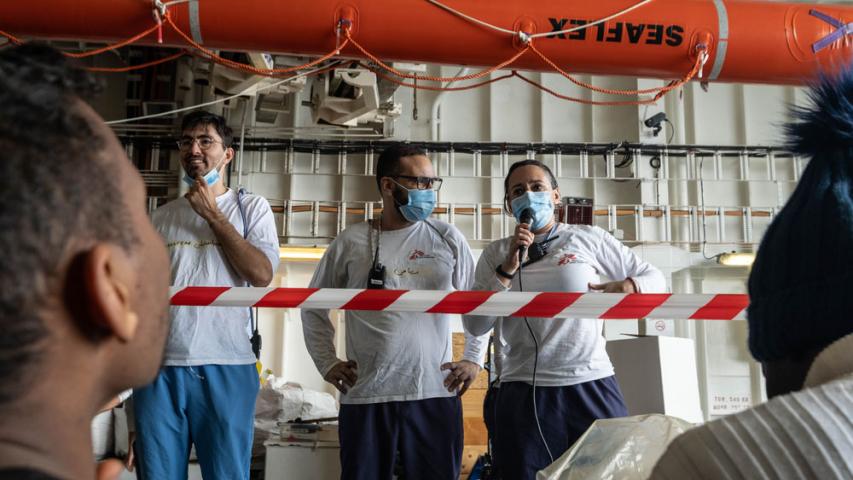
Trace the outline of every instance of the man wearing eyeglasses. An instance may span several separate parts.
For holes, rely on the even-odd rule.
[[[204,479],[249,479],[254,409],[259,384],[255,357],[247,332],[250,316],[247,308],[211,308],[178,306],[170,309],[171,323],[163,367],[154,382],[133,394],[136,425],[136,455],[141,479],[163,479],[186,478],[190,446],[194,443]],[[191,186],[186,195],[159,208],[153,214],[153,223],[166,241],[171,261],[171,281],[173,286],[268,286],[279,263],[278,238],[270,206],[263,197],[249,194],[241,195],[224,185],[225,169],[233,158],[232,132],[222,116],[197,110],[182,119],[182,135],[177,141],[185,182]]]
[[[459,477],[463,443],[461,397],[479,372],[487,340],[467,335],[463,360],[452,363],[451,315],[443,314],[346,311],[346,360],[340,359],[334,345],[334,327],[326,310],[302,310],[303,330],[307,347],[321,375],[341,392],[339,423],[343,479],[391,479],[397,464],[404,479],[454,479]],[[333,241],[323,257],[309,286],[316,288],[367,288],[435,290],[468,290],[473,280],[474,260],[464,236],[452,225],[430,218],[442,180],[436,176],[431,162],[422,150],[403,144],[385,149],[377,160],[376,181],[384,204],[380,219],[350,226]]]

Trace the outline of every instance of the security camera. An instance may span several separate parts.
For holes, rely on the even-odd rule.
[[[657,136],[663,128],[662,123],[668,120],[664,112],[660,112],[645,120],[644,121],[644,125],[649,128],[653,128],[653,135]]]

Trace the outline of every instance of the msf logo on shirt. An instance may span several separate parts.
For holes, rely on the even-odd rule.
[[[570,264],[577,263],[578,261],[576,255],[572,254],[565,254],[560,257],[558,264],[560,266],[564,266]]]
[[[432,255],[428,255],[423,251],[418,249],[414,249],[413,251],[409,253],[408,258],[409,261],[413,261],[421,259],[431,259],[436,258]]]

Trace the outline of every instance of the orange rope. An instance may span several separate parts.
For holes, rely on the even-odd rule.
[[[341,67],[341,64],[333,64],[329,66],[306,75],[306,77],[316,76]],[[206,59],[211,59],[207,56],[200,52],[193,50],[188,50],[185,52],[196,57]],[[232,67],[228,65],[222,65],[226,68],[234,69],[236,70],[245,72],[246,71],[241,69]],[[295,76],[294,74],[289,76],[285,76],[282,78],[290,78],[290,76]],[[272,75],[263,75],[265,76],[272,77]],[[274,78],[280,78],[278,77],[273,77]]]
[[[264,76],[272,76],[296,72],[296,71],[311,68],[339,54],[342,49],[347,45],[348,41],[347,39],[338,47],[333,51],[315,60],[305,64],[292,67],[275,69],[263,69],[226,59],[220,56],[196,42],[184,32],[174,23],[169,15],[165,15],[165,22],[189,44],[215,62],[226,66],[246,72]]]
[[[382,73],[377,69],[372,68],[367,65],[361,64],[359,65],[370,70],[377,74],[379,77],[405,87],[436,91],[457,91],[468,90],[484,86],[488,84],[504,80],[508,78],[516,77],[537,88],[555,97],[560,99],[577,103],[601,106],[621,106],[653,104],[658,99],[643,99],[636,101],[594,101],[562,95],[540,84],[521,75],[515,70],[508,74],[475,84],[459,87],[438,87],[422,86],[404,82]]]
[[[655,101],[668,92],[681,87],[696,77],[703,66],[702,54],[700,53],[691,71],[680,80],[674,81],[662,89],[655,97]]]
[[[691,73],[685,81],[678,84],[670,84],[664,87],[659,87],[646,89],[632,90],[608,89],[595,86],[578,80],[562,69],[546,56],[542,53],[530,42],[530,49],[540,57],[544,62],[570,81],[576,85],[599,93],[615,95],[636,95],[665,93],[682,85],[691,79],[698,71],[701,66],[701,57],[697,57],[697,60]]]
[[[596,101],[562,95],[542,85],[515,72],[515,76],[525,82],[557,98],[564,100],[582,104],[598,106],[630,106],[654,104],[658,98],[645,98],[634,101]]]
[[[702,59],[699,55],[690,72],[680,80],[674,81],[663,87],[639,90],[621,90],[605,89],[576,80],[535,48],[532,42],[528,42],[528,46],[511,59],[495,67],[475,74],[457,77],[443,77],[421,76],[399,72],[383,62],[360,45],[345,31],[347,39],[363,54],[384,69],[397,76],[415,80],[442,81],[453,82],[480,78],[497,70],[513,62],[530,48],[550,66],[563,76],[577,85],[599,93],[625,95],[636,95],[656,93],[653,98],[641,98],[637,100],[623,101],[596,101],[563,95],[521,75],[516,72],[475,84],[459,87],[440,87],[420,86],[415,83],[406,83],[395,79],[382,73],[378,70],[360,62],[361,66],[369,69],[384,79],[405,87],[435,91],[455,91],[468,90],[509,78],[514,76],[531,85],[559,99],[583,104],[599,106],[632,106],[653,104],[667,93],[682,86],[695,77],[702,66]]]
[[[314,76],[321,75],[328,72],[340,67],[342,65],[338,64],[334,64],[319,70],[315,72],[312,72],[306,75],[308,77]]]
[[[215,62],[230,68],[253,74],[271,77],[294,72],[305,69],[311,68],[339,54],[342,49],[348,44],[349,40],[345,40],[337,49],[311,62],[301,65],[292,67],[275,69],[263,69],[226,59],[197,43],[177,26],[168,12],[161,18],[172,28],[188,43],[205,56]],[[73,53],[63,52],[65,56],[78,59],[93,56],[129,45],[136,42],[160,28],[161,24],[156,24],[150,28],[126,40],[89,51]],[[110,73],[131,71],[145,68],[175,60],[187,52],[179,52],[173,55],[139,65],[123,67],[90,67],[86,69],[95,72],[106,72]],[[12,44],[21,45],[23,41],[10,33],[0,30],[0,35],[8,39]],[[327,70],[315,72],[316,75]]]
[[[432,91],[461,91],[474,89],[509,78],[514,77],[513,73],[508,74],[474,84],[456,87],[427,86],[421,85],[416,85],[413,83],[407,83],[385,74],[381,70],[359,62],[359,66],[360,66],[373,72],[378,76],[386,80],[401,86],[417,89]]]
[[[482,78],[513,63],[528,51],[529,45],[514,55],[509,59],[496,66],[490,68],[476,73],[457,77],[420,76],[415,74],[408,74],[397,70],[381,61],[379,58],[369,52],[350,36],[349,29],[345,29],[344,32],[347,39],[365,56],[385,70],[399,77],[414,80],[421,80],[439,82],[452,82],[469,80]],[[425,88],[420,86],[417,88]]]
[[[23,43],[23,41],[11,34],[4,31],[0,30],[0,35],[1,35],[6,38],[12,43],[16,45],[19,45]]]
[[[128,45],[134,43],[160,28],[159,25],[155,25],[150,28],[128,39],[115,44],[109,45],[96,49],[88,51],[76,53],[63,52],[67,57],[76,58],[84,58],[100,54],[108,51],[117,49]]]
[[[74,53],[70,52],[61,52],[66,56],[72,58],[84,58],[96,55],[123,47],[136,42],[158,29],[159,25],[154,25],[154,26],[126,40],[99,48],[88,51]],[[23,41],[13,35],[3,31],[0,31],[0,35],[7,38],[14,44],[19,45],[23,43]]]
[[[526,47],[508,60],[494,67],[472,74],[456,77],[446,77],[422,76],[401,72],[386,64],[359,44],[350,34],[349,29],[344,29],[345,36],[361,53],[383,69],[399,77],[408,79],[441,82],[455,82],[481,78],[507,66],[514,62],[529,50],[533,51],[548,65],[563,76],[578,86],[600,93],[615,95],[631,95],[656,94],[655,98],[623,102],[593,101],[561,95],[520,75],[516,74],[509,76],[516,76],[561,99],[594,105],[641,105],[653,103],[664,94],[680,87],[695,77],[702,65],[701,58],[698,56],[693,68],[682,80],[672,82],[665,86],[647,89],[633,90],[605,89],[578,80],[563,70],[535,47],[532,41],[528,42]],[[466,90],[470,87],[428,87],[396,81],[371,69],[385,79],[410,88],[442,91]],[[485,85],[497,80],[497,79],[472,86],[470,88]]]
[[[406,83],[384,74],[379,70],[360,63],[359,65],[372,71],[380,77],[384,79],[405,87],[436,91],[457,91],[468,90],[484,86],[488,84],[504,80],[508,78],[516,77],[529,84],[557,98],[578,103],[599,106],[628,106],[653,104],[658,99],[643,99],[636,101],[595,101],[562,95],[540,84],[521,75],[515,70],[508,74],[475,84],[458,87],[438,87],[422,86],[411,83]]]
[[[175,60],[186,54],[185,50],[175,54],[142,64],[123,67],[90,67],[86,69],[93,72],[102,72],[113,73],[126,72],[146,68]]]

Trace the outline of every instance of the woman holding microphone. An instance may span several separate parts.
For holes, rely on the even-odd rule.
[[[558,319],[544,318],[465,316],[465,328],[474,335],[482,335],[499,325],[502,357],[499,392],[496,398],[494,448],[496,467],[504,479],[534,479],[537,471],[549,465],[572,445],[596,419],[626,416],[627,412],[605,345],[602,321],[594,319]],[[615,238],[599,227],[559,224],[555,222],[554,210],[561,198],[556,179],[548,167],[536,160],[525,160],[512,165],[505,180],[504,208],[519,221],[513,236],[493,242],[484,249],[476,268],[474,289],[504,291],[642,293],[664,292],[666,282],[660,271],[640,258]]]

